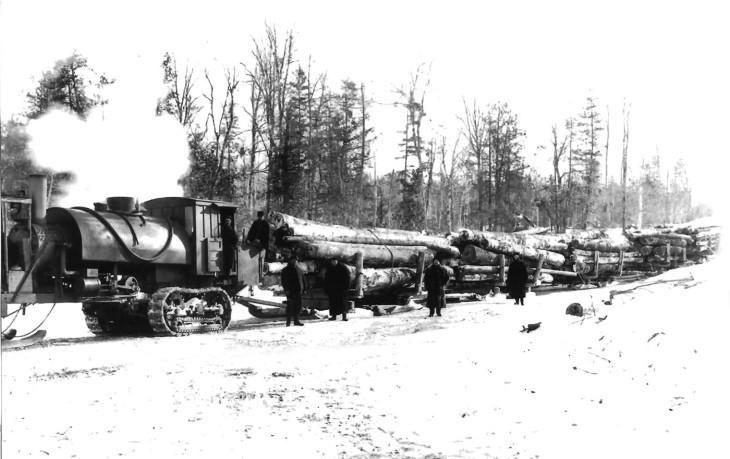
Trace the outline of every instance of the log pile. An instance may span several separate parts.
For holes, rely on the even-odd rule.
[[[336,258],[348,266],[355,280],[351,288],[359,290],[361,296],[392,291],[420,291],[423,269],[438,257],[449,270],[451,281],[448,287],[451,291],[487,292],[496,287],[504,287],[513,255],[519,254],[526,263],[532,286],[597,283],[618,279],[632,279],[691,263],[700,263],[719,249],[720,226],[713,221],[704,220],[678,225],[644,229],[570,230],[560,234],[551,234],[544,230],[510,233],[464,229],[444,235],[430,235],[419,232],[378,228],[356,228],[338,225],[328,225],[276,213],[271,220],[280,261],[290,253],[295,253],[311,287],[320,288],[329,258]],[[283,262],[265,263],[263,285],[278,285]]]
[[[674,225],[666,225],[658,227],[645,229],[632,229],[627,232],[627,236],[634,242],[640,253],[646,257],[646,261],[653,266],[670,268],[690,262],[701,262],[713,255],[718,251],[720,243],[721,225],[716,219],[707,217],[686,223]]]
[[[452,246],[445,237],[429,235],[418,232],[377,228],[356,228],[339,225],[324,224],[277,213],[270,220],[273,231],[277,254],[282,261],[292,252],[298,256],[298,264],[304,273],[310,290],[321,290],[329,259],[334,258],[345,264],[352,274],[351,296],[380,295],[384,292],[416,288],[417,279],[424,266],[428,266],[436,256],[443,258],[456,258],[460,256],[458,249]],[[274,287],[280,283],[280,273],[285,263],[281,262],[265,263],[263,286]]]

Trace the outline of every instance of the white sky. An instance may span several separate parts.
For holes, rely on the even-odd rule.
[[[75,50],[87,56],[91,67],[116,77],[115,100],[110,101],[132,111],[151,106],[161,92],[159,63],[166,50],[199,69],[250,62],[251,41],[263,37],[265,20],[280,31],[295,30],[295,55],[305,64],[311,54],[316,71],[327,72],[331,88],[345,76],[364,84],[370,96],[381,103],[397,100],[392,88],[408,83],[410,73],[423,63],[432,65],[425,103],[431,127],[442,125],[452,142],[457,134],[455,117],[463,112],[462,98],[483,105],[499,101],[508,102],[528,133],[526,158],[537,169],[548,167],[548,157],[533,158],[537,145],[548,145],[551,126],[579,113],[589,91],[596,97],[605,117],[605,105],[610,104],[610,168],[617,178],[621,144],[621,109],[624,98],[631,103],[630,156],[636,161],[659,150],[666,166],[682,156],[688,164],[697,199],[713,202],[725,174],[722,167],[729,152],[724,135],[730,123],[730,106],[727,9],[723,1],[668,2],[472,1],[427,2],[405,1],[268,1],[259,3],[214,0],[198,1],[143,1],[107,2],[72,0],[2,0],[0,4],[0,107],[3,119],[23,109],[24,94],[34,88],[34,79]],[[371,114],[379,140],[375,145],[379,173],[397,167],[398,133],[404,123],[402,109],[381,107]]]

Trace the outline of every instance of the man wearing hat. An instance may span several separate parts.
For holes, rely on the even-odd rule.
[[[297,258],[295,254],[291,254],[286,265],[281,272],[281,283],[286,295],[287,300],[286,313],[286,327],[290,326],[293,318],[294,326],[304,326],[299,320],[299,315],[302,304],[302,296],[306,288],[303,273],[297,264]]]
[[[222,241],[221,266],[221,273],[226,276],[230,275],[235,262],[236,250],[239,242],[239,238],[234,229],[232,216],[226,215],[223,219],[223,224],[221,228],[220,234]]]
[[[270,226],[268,222],[264,218],[264,211],[257,211],[257,219],[252,224],[246,238],[246,242],[252,245],[268,250],[269,248]]]
[[[337,315],[342,314],[342,320],[347,322],[347,293],[349,289],[351,281],[350,272],[346,265],[341,263],[335,258],[331,258],[329,267],[327,268],[324,279],[324,289],[329,299],[329,308],[330,316],[329,320],[336,320]]]
[[[427,293],[427,306],[429,309],[429,317],[434,317],[434,311],[439,318],[441,315],[441,310],[445,305],[445,286],[449,280],[449,275],[447,271],[441,264],[439,259],[435,258],[432,263],[424,272],[424,283]]]
[[[513,260],[510,264],[508,269],[506,282],[510,297],[515,300],[515,305],[524,305],[524,299],[526,295],[528,279],[529,280],[527,268],[525,264],[518,253],[513,254]]]

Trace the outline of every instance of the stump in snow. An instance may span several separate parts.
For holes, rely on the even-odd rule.
[[[571,303],[566,309],[566,313],[567,315],[571,315],[581,317],[583,316],[583,307],[578,303]]]

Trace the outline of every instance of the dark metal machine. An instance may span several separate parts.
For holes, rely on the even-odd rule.
[[[8,315],[8,304],[27,305],[33,303],[81,303],[88,328],[95,334],[148,333],[176,335],[225,330],[230,323],[232,304],[230,294],[258,281],[263,254],[259,251],[225,247],[221,232],[222,220],[229,215],[235,221],[236,205],[224,202],[178,197],[153,199],[140,205],[129,197],[112,197],[92,208],[79,207],[46,209],[46,176],[29,177],[29,196],[2,196],[2,317]],[[229,272],[222,273],[223,250],[235,250],[235,260]]]

